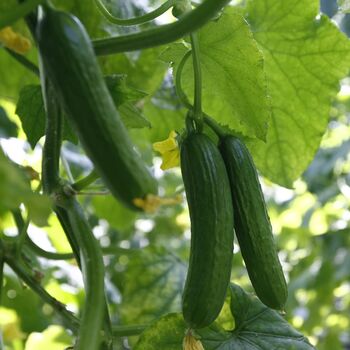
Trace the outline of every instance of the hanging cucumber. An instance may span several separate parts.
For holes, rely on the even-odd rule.
[[[73,125],[86,152],[93,162],[97,171],[114,196],[127,206],[133,209],[137,209],[133,203],[134,199],[157,193],[157,183],[151,175],[140,157],[135,151],[132,143],[116,109],[105,83],[91,44],[90,39],[83,26],[77,18],[69,14],[55,10],[48,6],[43,6],[39,15],[37,30],[37,38],[40,54],[47,74],[68,117]]]
[[[235,230],[250,279],[257,295],[263,303],[270,307],[282,311],[287,299],[287,286],[276,249],[271,226],[257,172],[251,156],[247,148],[239,139],[232,136],[223,136],[220,141],[219,148],[225,163],[229,178],[231,188],[234,211]]]
[[[212,323],[218,315],[223,305],[230,278],[233,249],[233,210],[228,177],[223,160],[216,146],[206,135],[193,132],[184,139],[181,145],[181,169],[189,208],[191,223],[191,244],[189,266],[186,282],[183,294],[183,315],[190,328],[202,328]]]

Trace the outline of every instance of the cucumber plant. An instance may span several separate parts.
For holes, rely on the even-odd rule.
[[[69,330],[69,349],[126,349],[181,348],[195,350],[218,348],[265,349],[265,339],[270,336],[271,348],[314,349],[282,319],[281,311],[288,310],[288,288],[274,240],[270,221],[255,165],[243,140],[267,139],[268,146],[276,135],[267,131],[268,88],[274,96],[281,69],[279,59],[291,53],[285,47],[285,31],[293,44],[302,38],[315,39],[329,23],[322,17],[312,22],[312,30],[305,33],[306,23],[290,29],[300,5],[266,0],[263,6],[255,0],[247,2],[246,10],[242,12],[243,0],[227,8],[229,0],[204,0],[199,3],[186,0],[167,0],[153,11],[119,16],[132,2],[116,3],[100,0],[91,1],[95,14],[89,19],[90,5],[75,0],[71,4],[45,0],[19,0],[17,6],[0,5],[1,56],[2,52],[41,82],[20,96],[21,103],[25,97],[36,123],[29,132],[27,116],[20,116],[25,134],[35,133],[35,139],[46,136],[42,148],[41,179],[24,167],[11,167],[11,161],[0,153],[0,190],[11,199],[17,183],[20,195],[14,206],[8,208],[0,202],[0,216],[10,208],[18,233],[15,237],[4,233],[0,221],[0,298],[13,295],[4,266],[9,266],[45,303],[49,304],[62,325]],[[35,210],[43,209],[30,203],[30,181],[38,181],[36,192],[50,200],[45,205],[65,236],[71,251],[63,253],[47,251],[36,244],[28,234]],[[40,271],[62,268],[40,260],[67,260],[81,272],[83,293],[76,298],[78,308],[73,311],[56,300],[54,288],[46,290],[47,282]],[[88,175],[76,181],[77,174],[71,174],[66,155],[74,146],[65,144],[67,125],[71,126],[79,142],[78,149],[90,159],[93,168]],[[156,169],[152,174],[145,162],[150,145],[163,132],[170,135],[168,140],[157,143],[163,155],[163,167],[180,165],[180,170],[165,175]],[[158,56],[173,63],[174,82],[159,75],[156,79],[164,83],[159,91],[150,77],[154,71],[166,72],[158,62],[143,68],[143,60]],[[152,130],[128,131],[141,119],[140,109],[151,118]],[[178,239],[172,232],[185,231],[182,220],[188,206],[189,213],[188,240]],[[97,213],[100,196],[110,194],[108,215]],[[257,298],[248,295],[229,281],[251,283]],[[281,90],[281,95],[300,82],[285,69],[284,75],[290,78]],[[259,170],[266,170],[271,162],[254,149]],[[169,260],[156,260],[159,249],[156,233],[162,230],[162,250]],[[317,43],[310,50],[314,58],[316,47],[326,48],[328,62],[333,62],[329,45]],[[106,85],[106,74],[123,74],[122,84],[117,78],[111,86]],[[160,25],[156,20],[165,13],[173,15],[174,22]],[[236,236],[246,268],[239,264],[240,255],[232,253]],[[315,107],[315,101],[298,98],[306,112]],[[303,42],[301,62],[307,67],[310,53]],[[146,283],[158,286],[156,298],[147,293]],[[153,317],[175,310],[177,315],[168,315],[150,326]],[[280,120],[273,114],[274,133],[281,133]],[[0,136],[3,129],[4,109],[0,107]],[[338,40],[329,40],[341,46],[337,52],[350,50]],[[284,139],[278,144],[280,153],[287,148]],[[181,266],[174,272],[168,267],[169,262]],[[10,345],[19,350],[23,348],[20,340]],[[43,100],[30,93],[41,89]],[[255,99],[266,104],[256,111]],[[274,17],[282,7],[285,11],[279,20]],[[40,125],[40,115],[44,115],[46,128]],[[159,111],[165,102],[173,108]],[[343,68],[337,67],[332,74],[338,76]],[[222,94],[222,85],[228,86],[229,93]],[[337,81],[329,80],[326,86],[333,87]],[[148,272],[153,269],[159,274],[151,277]],[[101,33],[119,33],[101,38]],[[124,220],[129,222],[122,228],[117,225]],[[272,113],[279,113],[279,107],[273,106]],[[141,334],[138,343],[131,337]],[[237,95],[243,100],[232,104]],[[94,236],[104,234],[101,242]],[[226,298],[229,294],[232,298],[229,306]],[[149,96],[139,90],[144,86]],[[284,182],[292,171],[288,168]],[[161,204],[168,206],[155,212]],[[26,45],[21,49],[18,38]],[[213,119],[206,115],[214,111]],[[25,347],[30,348],[30,336]],[[155,168],[159,159],[153,158]],[[329,268],[328,261],[321,268]],[[319,96],[330,96],[329,91]],[[276,43],[281,32],[284,36]]]

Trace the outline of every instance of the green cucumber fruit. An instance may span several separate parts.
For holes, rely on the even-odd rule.
[[[251,156],[247,148],[239,139],[232,136],[226,136],[220,139],[219,148],[222,156],[224,160],[229,178],[231,188],[234,211],[234,220],[235,230],[245,264],[251,281],[257,295],[264,304],[274,309],[282,311],[287,299],[287,286],[277,252],[272,232],[271,224],[267,211],[257,172]]]
[[[143,198],[148,194],[157,194],[157,184],[140,157],[135,151],[126,129],[115,106],[108,90],[93,50],[89,36],[83,26],[77,18],[69,14],[44,6],[39,14],[38,24],[36,33],[40,55],[49,79],[52,83],[61,104],[73,125],[86,152],[93,162],[97,171],[114,196],[127,206],[133,209],[137,209],[132,202],[136,198]]]
[[[189,267],[183,295],[183,301],[182,305],[184,318],[190,328],[196,329],[207,326],[213,322],[220,312],[224,302],[228,285],[230,280],[231,267],[233,252],[233,210],[228,177],[223,160],[216,145],[205,134],[191,133],[182,141],[180,152],[182,174],[189,208],[191,223],[191,242]]]

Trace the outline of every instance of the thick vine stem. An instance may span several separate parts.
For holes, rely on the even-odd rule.
[[[81,262],[85,291],[86,295],[84,308],[82,314],[81,325],[76,350],[93,350],[97,349],[101,341],[101,331],[106,310],[105,296],[104,291],[104,268],[101,250],[99,245],[91,230],[91,229],[79,204],[73,197],[67,197],[63,192],[57,195],[58,199],[56,204],[66,210],[67,218],[69,221],[74,235],[79,244],[79,254]]]
[[[176,22],[132,34],[121,36],[95,40],[93,42],[96,54],[99,55],[106,55],[129,51],[133,51],[167,44],[177,40],[192,32],[194,32],[210,20],[226,5],[231,1],[229,0],[205,0],[203,3],[193,10],[183,16]]]
[[[206,115],[204,117],[204,122],[221,138],[225,136],[226,134],[222,127],[212,118]]]
[[[51,83],[47,78],[42,64],[40,65],[41,75],[41,82],[45,108],[46,112],[46,129],[45,134],[46,138],[43,150],[42,163],[42,180],[44,193],[51,195],[60,184],[59,171],[59,164],[62,139],[62,135],[63,119],[60,106],[59,106],[55,92]]]
[[[125,19],[117,17],[111,14],[101,0],[95,0],[96,5],[100,11],[111,23],[123,26],[128,26],[139,25],[151,21],[155,19],[163,14],[176,4],[177,0],[168,0],[158,8],[146,14],[137,17]]]

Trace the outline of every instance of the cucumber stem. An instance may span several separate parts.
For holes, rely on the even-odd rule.
[[[219,137],[220,138],[221,138],[225,137],[227,133],[226,133],[220,125],[212,118],[206,115],[204,117],[204,121]]]
[[[194,101],[193,118],[195,119],[197,128],[199,131],[202,130],[203,126],[202,103],[202,76],[200,58],[199,43],[198,38],[196,33],[191,33],[190,36],[191,40],[192,52],[193,63],[194,79]]]
[[[178,67],[177,70],[175,78],[175,86],[176,92],[182,104],[187,108],[191,110],[193,107],[191,103],[189,101],[187,97],[182,88],[181,78],[182,76],[183,69],[188,59],[191,55],[191,51],[188,51],[183,57],[180,62]]]
[[[151,21],[155,19],[163,14],[176,4],[177,0],[168,0],[163,4],[156,9],[150,12],[140,16],[126,19],[119,18],[113,15],[106,7],[101,0],[95,0],[95,4],[103,15],[112,23],[118,25],[124,26],[128,26],[139,25]]]
[[[113,336],[116,337],[124,337],[129,336],[138,335],[144,331],[149,325],[143,324],[139,325],[134,325],[120,326],[122,325],[114,326],[112,328]]]
[[[95,170],[94,168],[87,176],[79,180],[70,186],[77,192],[79,192],[87,187],[93,183],[98,179],[99,179],[99,176]]]

